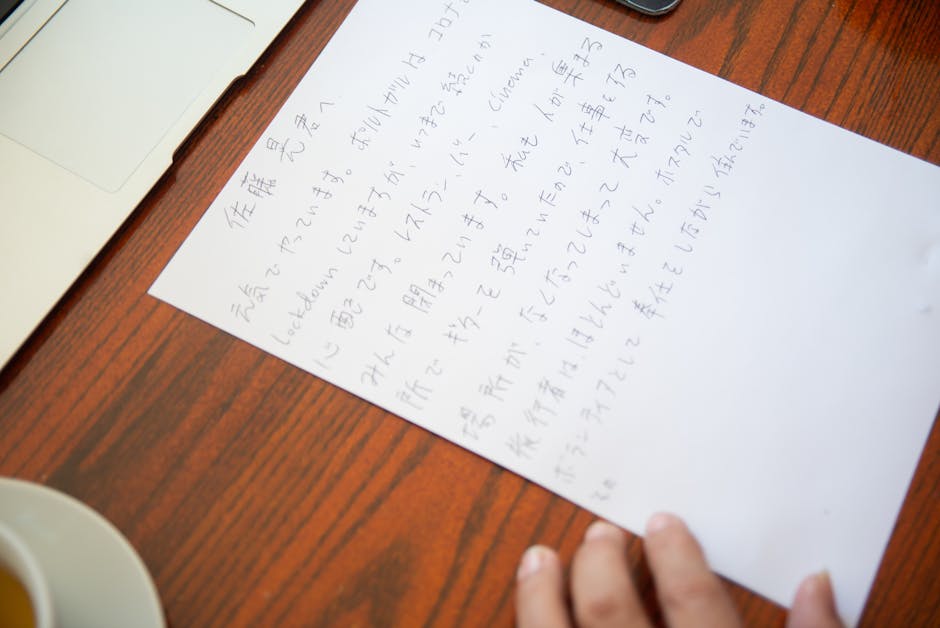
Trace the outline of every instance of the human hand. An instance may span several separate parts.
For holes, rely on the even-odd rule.
[[[625,533],[611,524],[598,520],[589,527],[571,565],[570,588],[570,608],[566,600],[564,574],[559,558],[553,550],[543,546],[533,546],[526,551],[517,571],[516,614],[518,628],[617,627],[648,627],[652,625],[634,585],[627,560]],[[721,581],[708,567],[702,549],[683,522],[673,515],[659,514],[652,516],[647,524],[644,547],[666,625],[675,628],[740,627],[741,619]],[[811,576],[803,581],[795,597],[787,622],[787,628],[839,628],[843,626],[837,614],[829,577],[824,573]]]

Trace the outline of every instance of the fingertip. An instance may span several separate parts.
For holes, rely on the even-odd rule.
[[[557,563],[557,556],[554,551],[547,547],[540,545],[535,545],[530,547],[524,552],[519,564],[516,575],[517,581],[522,581],[547,568],[554,562]]]
[[[803,580],[796,593],[787,624],[787,628],[841,628],[843,625],[836,609],[831,579],[827,570],[812,575]]]
[[[688,559],[693,559],[704,564],[705,559],[700,545],[683,520],[674,514],[666,512],[657,512],[648,519],[645,529],[645,546],[647,553],[654,562],[657,557],[676,553]]]
[[[674,514],[660,512],[651,516],[647,522],[644,546],[655,584],[657,596],[668,626],[740,626],[740,621],[733,603],[717,575],[710,569],[701,546],[686,524]]]
[[[684,521],[676,515],[668,512],[659,512],[652,515],[647,521],[645,532],[645,543],[648,553],[659,554],[665,551],[674,551],[678,549],[683,555],[695,555],[697,560],[704,562],[704,556],[700,545]]]
[[[811,603],[819,605],[832,605],[832,590],[831,579],[827,570],[823,570],[804,579],[797,591],[795,602]]]
[[[564,582],[560,560],[554,550],[540,545],[535,545],[528,548],[523,554],[516,572],[517,579],[515,599],[517,628],[567,628],[569,624],[564,591]]]
[[[667,512],[657,512],[648,519],[646,526],[646,536],[654,535],[669,529],[676,528],[684,528],[685,526],[681,519],[675,515]]]
[[[604,520],[597,520],[586,529],[583,542],[576,552],[572,562],[570,587],[575,626],[648,626],[644,608],[633,583],[626,550],[627,536],[622,529]]]
[[[585,530],[584,541],[586,542],[603,539],[615,541],[622,544],[625,540],[625,533],[618,527],[604,520],[596,520]]]

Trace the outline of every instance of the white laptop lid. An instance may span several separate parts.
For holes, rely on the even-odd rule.
[[[0,27],[0,295],[0,366],[6,363],[173,161],[173,152],[238,75],[244,74],[302,4],[300,0],[24,0]]]

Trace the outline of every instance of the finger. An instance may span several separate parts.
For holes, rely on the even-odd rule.
[[[667,623],[672,628],[741,626],[738,614],[722,583],[709,567],[699,544],[682,521],[677,516],[661,513],[650,518],[646,529],[645,550],[653,577],[658,599]]]
[[[604,521],[596,521],[587,530],[584,541],[576,553],[572,563],[571,578],[572,604],[577,625],[584,628],[601,628],[610,626],[625,627],[646,627],[650,625],[632,580],[626,554],[626,537],[622,530]]]
[[[564,595],[563,573],[557,554],[549,548],[537,545],[531,547],[524,553],[517,572],[516,595],[515,599],[517,628],[568,628],[570,623]]]
[[[843,624],[838,615],[836,608],[830,579],[826,571],[806,578],[801,584],[796,594],[787,622],[787,628],[842,628]]]

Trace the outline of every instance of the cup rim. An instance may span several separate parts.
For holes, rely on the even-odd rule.
[[[0,564],[4,565],[21,581],[29,596],[33,610],[36,628],[54,628],[54,616],[51,592],[38,561],[28,546],[14,530],[0,522]]]

